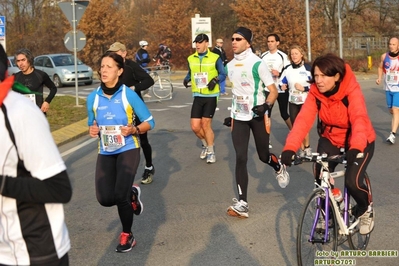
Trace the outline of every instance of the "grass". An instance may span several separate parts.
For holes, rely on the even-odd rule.
[[[51,132],[86,118],[87,117],[86,104],[86,100],[79,98],[79,106],[76,105],[76,97],[68,96],[55,96],[51,103],[49,111],[47,113],[47,118],[50,125]]]

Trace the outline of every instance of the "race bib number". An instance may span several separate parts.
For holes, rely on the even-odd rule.
[[[35,104],[36,104],[36,99],[35,94],[22,94],[26,97]]]
[[[198,73],[194,73],[194,77],[195,83],[197,88],[202,89],[202,88],[206,88],[208,83],[208,73],[206,72],[200,72]]]
[[[392,72],[388,72],[386,75],[386,80],[387,84],[393,85],[397,85],[399,80],[399,73],[396,71]]]
[[[238,96],[234,98],[235,104],[235,108],[236,106],[235,112],[244,115],[248,115],[250,114],[249,103],[249,97],[247,96]]]
[[[100,129],[101,143],[104,151],[111,152],[121,148],[121,147],[125,146],[125,139],[123,135],[121,133],[121,125],[116,125],[114,126],[100,126]]]

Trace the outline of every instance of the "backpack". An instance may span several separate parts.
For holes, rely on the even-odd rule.
[[[167,59],[171,59],[172,56],[172,52],[170,48],[168,47],[166,47],[163,53],[167,55],[163,57]]]
[[[317,117],[317,130],[319,137],[321,137],[327,125],[323,124],[323,123],[320,118],[318,113]],[[345,140],[345,149],[346,151],[349,147],[349,137],[351,133],[351,128],[349,124],[349,129],[348,127],[346,135]],[[348,108],[349,103],[348,101],[348,97],[346,96],[341,100],[345,107]],[[319,113],[321,106],[321,101],[317,98],[316,97],[316,101],[317,109]],[[337,126],[333,126],[331,127],[335,127]]]

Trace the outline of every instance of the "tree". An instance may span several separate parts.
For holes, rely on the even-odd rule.
[[[253,47],[259,48],[263,51],[267,50],[267,35],[271,33],[276,33],[281,37],[280,49],[287,51],[292,44],[297,44],[306,50],[307,48],[306,24],[305,5],[304,1],[290,0],[271,0],[267,1],[257,0],[239,0],[230,5],[237,16],[239,26],[244,26],[250,28],[253,32],[254,36]],[[315,4],[310,12],[310,18],[312,54],[320,54],[325,49],[325,40],[320,36],[322,27],[324,24],[324,20],[319,8]]]
[[[147,33],[147,38],[150,43],[156,44],[149,47],[150,54],[156,54],[158,48],[158,44],[162,43],[170,47],[174,55],[172,58],[174,64],[181,66],[186,65],[185,61],[188,55],[192,54],[191,41],[191,18],[199,11],[195,8],[191,8],[192,4],[191,0],[182,1],[180,0],[163,0],[153,15],[150,14],[142,16],[142,24],[143,28]]]

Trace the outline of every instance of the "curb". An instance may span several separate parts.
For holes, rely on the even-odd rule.
[[[55,142],[57,146],[60,146],[80,137],[88,134],[87,118],[62,128],[52,132],[52,135]]]

